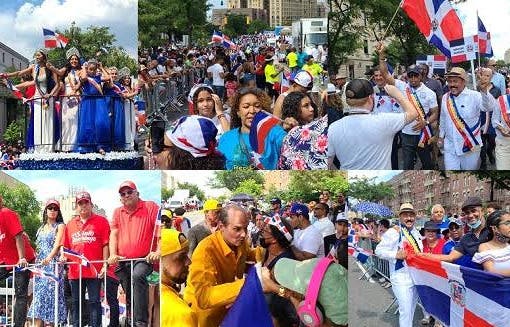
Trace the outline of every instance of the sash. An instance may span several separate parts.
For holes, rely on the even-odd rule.
[[[46,92],[43,92],[39,85],[38,77],[40,72],[40,67],[37,63],[35,66],[35,74],[34,79],[35,85],[41,97],[40,102],[41,100],[41,106],[43,110],[44,110],[48,109],[49,105],[49,99],[45,99],[42,97],[48,93]],[[48,81],[49,77],[48,74],[46,74],[46,78]],[[48,84],[47,82],[47,91],[48,91],[49,82]]]
[[[87,79],[90,84],[102,95],[103,95],[103,92],[101,86],[91,77],[87,76]]]
[[[469,128],[466,123],[460,115],[457,108],[455,101],[452,94],[448,92],[448,99],[446,103],[447,111],[455,127],[463,139],[464,141],[462,152],[466,153],[474,150],[480,146],[475,136],[480,132],[479,128],[479,121],[473,128]]]
[[[406,94],[408,98],[415,108],[419,114],[421,119],[425,120],[425,115],[426,117],[425,111],[417,95],[414,91],[411,91],[410,87],[406,87]],[[433,134],[429,124],[426,124],[421,131],[420,138],[418,145],[418,147],[424,148],[425,146],[429,144]]]
[[[500,107],[501,115],[504,121],[509,128],[510,126],[510,112],[509,114],[510,108],[510,95],[503,95],[498,98],[498,102]]]
[[[402,236],[404,236],[415,253],[420,253],[421,251],[418,244],[416,240],[412,234],[408,231],[406,227],[400,226],[398,226],[399,232],[399,244],[402,239]],[[397,259],[395,265],[395,271],[400,269],[404,267],[403,262],[404,264],[404,260],[400,259]],[[409,247],[403,247],[406,249]]]

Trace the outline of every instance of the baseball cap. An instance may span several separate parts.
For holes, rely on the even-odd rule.
[[[462,205],[461,209],[463,210],[468,207],[480,207],[482,206],[482,202],[480,197],[468,197],[464,202]]]
[[[404,203],[400,206],[399,215],[404,212],[409,212],[416,213],[412,204],[410,203]]]
[[[171,210],[165,209],[161,211],[161,215],[162,217],[165,216],[169,218],[172,218],[173,216],[173,214]]]
[[[277,198],[272,198],[270,201],[271,204],[276,203],[277,203],[281,204],[281,199]]]
[[[78,203],[83,200],[88,200],[86,201],[91,202],[91,197],[89,193],[85,191],[81,191],[83,192],[79,192],[76,196],[76,203]]]
[[[360,99],[365,98],[373,94],[373,87],[369,81],[365,79],[354,79],[347,84],[345,91],[346,98],[351,99]]]
[[[166,134],[174,146],[175,146],[190,153],[194,158],[208,156],[216,151],[216,136],[218,131],[213,121],[209,118],[196,115],[190,116],[182,116],[177,122]]]
[[[348,219],[346,218],[344,213],[342,212],[337,214],[335,222],[337,223],[344,222],[348,223]]]
[[[307,55],[304,59],[305,61],[309,61],[309,60],[314,58],[313,55]]]
[[[217,200],[213,199],[209,199],[204,202],[203,209],[205,211],[213,210],[217,210],[219,206],[219,202]]]
[[[449,72],[444,75],[446,77],[458,77],[464,80],[465,81],[467,81],[467,76],[466,72],[463,68],[459,67],[453,67]]]
[[[57,200],[53,199],[49,199],[46,203],[45,208],[52,204],[58,206],[56,207],[60,208],[60,204]]]
[[[307,71],[302,70],[298,72],[297,72],[294,77],[293,79],[294,83],[306,88],[312,87],[313,78],[311,74]]]
[[[308,218],[309,211],[307,206],[303,204],[299,203],[293,203],[290,210],[290,214],[302,215]]]
[[[189,247],[189,243],[184,234],[176,230],[172,229],[165,229],[167,228],[161,230],[161,237],[160,250],[161,256],[165,256],[179,251],[188,247]]]
[[[127,187],[133,190],[135,190],[137,189],[135,184],[134,183],[134,182],[128,180],[121,183],[121,185],[119,187],[118,192],[119,192],[125,187]]]
[[[329,94],[333,94],[339,92],[336,88],[334,84],[330,83],[328,83],[327,86],[327,93]]]
[[[455,226],[459,227],[463,226],[462,222],[459,220],[452,218],[450,218],[450,222],[448,226],[449,230],[453,225],[457,225]]]
[[[348,318],[348,300],[347,271],[340,264],[332,263],[328,267],[322,280],[318,296],[318,300],[324,309],[326,317],[330,319],[333,323],[341,325],[347,324]],[[276,279],[279,284],[298,293],[305,295],[309,283],[313,272],[318,263],[322,259],[316,258],[303,261],[298,261],[286,258],[280,258],[274,267],[274,274]]]
[[[411,74],[415,74],[420,75],[421,73],[418,66],[417,65],[413,65],[409,67],[407,71],[407,75],[409,76]]]

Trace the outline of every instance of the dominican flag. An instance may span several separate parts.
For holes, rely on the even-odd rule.
[[[444,55],[421,55],[416,57],[416,65],[423,64],[425,64],[429,66],[429,75],[430,79],[434,74],[439,74],[443,75],[446,73],[447,57]]]
[[[486,327],[490,326],[499,327],[509,326],[510,316],[510,279],[483,271],[465,267],[449,263],[432,260],[424,257],[408,256],[407,262],[408,268],[425,310],[448,327]]]
[[[263,293],[261,284],[256,272],[256,268],[252,267],[249,271],[244,284],[234,303],[228,312],[221,324],[222,327],[236,327],[240,326],[247,327],[273,326],[271,317],[268,306]]]
[[[479,52],[480,56],[485,57],[493,57],[493,51],[491,45],[491,39],[490,32],[487,32],[487,31],[480,17],[478,17],[478,42]]]
[[[264,153],[265,147],[265,141],[267,136],[272,128],[279,124],[280,120],[276,117],[267,112],[262,110],[257,112],[253,118],[250,129],[249,140],[252,149],[255,153],[260,154]]]
[[[223,36],[222,32],[216,31],[214,29],[213,34],[211,40],[211,42],[216,43],[216,42],[221,43],[223,42]]]
[[[353,246],[349,244],[348,247],[348,254],[352,256],[362,263],[366,263],[369,257],[373,255],[374,254],[370,251],[356,246]]]
[[[69,261],[78,263],[82,265],[82,266],[86,266],[88,267],[91,265],[88,259],[83,255],[66,248],[63,248],[63,253],[64,257],[68,259]]]
[[[224,35],[223,34],[223,39],[222,43],[225,48],[232,49],[234,50],[238,48],[237,47],[234,42],[232,42],[228,36]]]
[[[7,86],[11,91],[12,93],[17,99],[22,100],[23,100],[24,103],[26,100],[23,95],[21,91],[15,86],[13,84],[11,80],[6,78]]]
[[[69,43],[69,38],[68,40],[65,36],[48,29],[44,28],[43,27],[44,43],[45,48],[55,48],[59,46],[63,48]]]
[[[28,270],[33,274],[31,275],[37,276],[41,278],[46,278],[51,280],[55,282],[59,282],[60,279],[55,275],[42,269],[34,267],[26,267],[24,268],[16,268],[16,272],[20,272]]]
[[[426,38],[428,42],[435,45],[446,56],[451,57],[450,48],[450,41],[464,38],[462,24],[455,11],[448,0],[403,0],[402,7],[410,19],[414,21],[420,31]]]

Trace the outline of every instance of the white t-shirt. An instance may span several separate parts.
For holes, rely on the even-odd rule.
[[[224,86],[224,80],[220,75],[220,73],[224,73],[223,65],[222,67],[221,65],[217,63],[207,68],[207,72],[212,74],[213,81],[213,85],[216,86]]]
[[[429,113],[430,109],[438,106],[436,94],[430,89],[422,83],[420,85],[416,90],[408,84],[400,80],[395,80],[395,86],[401,91],[403,95],[407,98],[406,89],[408,87],[415,92],[424,110],[426,115]],[[409,135],[420,135],[421,131],[414,131],[413,129],[417,122],[413,121],[407,125],[403,128],[402,133]]]
[[[313,225],[311,225],[304,230],[298,229],[294,230],[294,238],[292,244],[301,251],[303,251],[314,254],[319,258],[324,257],[324,242],[323,237],[320,231],[316,229]]]
[[[328,157],[332,157],[336,156],[340,162],[342,169],[375,170],[391,170],[391,152],[393,139],[394,135],[404,127],[405,123],[405,113],[373,113],[369,114],[352,114],[337,121],[330,125],[328,131]]]
[[[326,215],[326,217],[316,220],[313,224],[313,226],[319,230],[322,234],[323,237],[330,235],[335,233],[335,227],[331,220]]]

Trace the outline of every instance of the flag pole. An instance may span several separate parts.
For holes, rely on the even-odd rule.
[[[480,27],[478,25],[479,16],[478,15],[478,10],[476,10],[477,20],[477,36],[478,54],[478,61],[479,69],[481,66],[481,60],[480,43],[480,37],[479,33],[480,31]]]
[[[474,67],[474,60],[472,59],[470,60],[471,68],[471,72],[473,77],[472,81],[473,79],[473,89],[476,90],[476,77]]]
[[[399,10],[402,5],[404,0],[401,0],[390,21],[385,30],[380,38],[381,41],[384,40],[385,37],[389,29],[389,28],[394,20]]]

